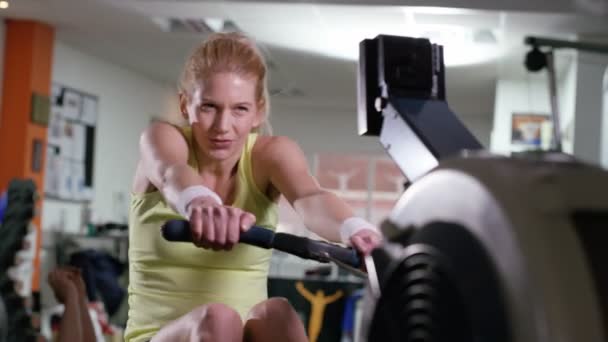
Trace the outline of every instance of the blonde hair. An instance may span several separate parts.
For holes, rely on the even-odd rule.
[[[237,32],[212,34],[199,46],[191,54],[185,64],[178,86],[180,93],[188,94],[194,81],[204,79],[217,72],[231,72],[243,75],[254,75],[256,82],[256,97],[257,105],[263,106],[264,119],[261,125],[253,130],[262,134],[271,134],[271,128],[268,120],[270,113],[270,102],[267,81],[267,68],[265,60],[262,54],[251,38]]]

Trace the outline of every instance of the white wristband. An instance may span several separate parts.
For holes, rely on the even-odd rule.
[[[350,238],[355,234],[362,230],[371,230],[377,232],[379,231],[374,225],[363,219],[359,217],[351,217],[342,222],[340,229],[340,236],[343,243],[350,245]]]
[[[185,189],[179,193],[178,198],[176,205],[176,209],[178,213],[187,218],[188,216],[187,207],[194,198],[207,196],[210,197],[217,202],[218,206],[223,204],[221,198],[214,192],[210,189],[204,186],[200,185],[194,185],[196,186],[191,186]]]

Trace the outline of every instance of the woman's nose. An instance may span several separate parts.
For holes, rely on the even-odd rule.
[[[216,116],[213,128],[217,131],[220,132],[224,132],[228,131],[230,124],[230,113],[229,113],[225,110],[221,112]]]

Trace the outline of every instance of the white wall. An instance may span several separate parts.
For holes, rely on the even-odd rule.
[[[569,64],[559,83],[558,94],[560,101],[560,110],[564,152],[573,153],[574,149],[574,137],[576,120],[576,104],[577,82],[578,61],[577,52],[571,56]]]
[[[581,52],[579,56],[577,72],[577,77],[576,118],[574,151],[575,155],[583,160],[595,163],[600,163],[603,158],[601,155],[607,148],[602,148],[602,143],[606,144],[606,138],[601,137],[608,135],[608,128],[606,122],[608,118],[602,118],[603,114],[602,104],[604,95],[603,92],[603,80],[606,68],[608,67],[608,57],[603,55]]]
[[[92,204],[97,218],[102,221],[124,222],[128,204],[131,185],[138,154],[138,142],[139,134],[152,117],[158,115],[163,110],[166,91],[166,86],[143,77],[129,70],[83,53],[56,40],[54,51],[52,75],[52,81],[98,96],[99,101],[94,163],[94,181],[95,194]],[[69,204],[52,200],[45,200],[42,219],[44,228],[48,229],[54,226],[62,226],[67,230],[77,230],[80,225],[81,204]],[[119,194],[123,196],[124,203],[114,203]]]

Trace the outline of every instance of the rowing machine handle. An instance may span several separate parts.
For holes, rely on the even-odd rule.
[[[174,242],[192,242],[192,238],[189,221],[183,220],[169,220],[161,228],[162,235],[166,240]],[[273,248],[274,231],[257,226],[253,226],[248,230],[240,234],[239,242],[267,249]]]
[[[328,262],[328,256],[341,262],[356,268],[361,268],[361,259],[356,250],[350,248],[346,248],[323,241],[319,241],[286,233],[275,233],[268,229],[258,226],[254,226],[240,235],[239,242],[267,249],[273,248],[306,259],[316,260],[322,262]],[[162,235],[166,240],[176,242],[192,242],[189,220],[169,220],[161,228]]]

